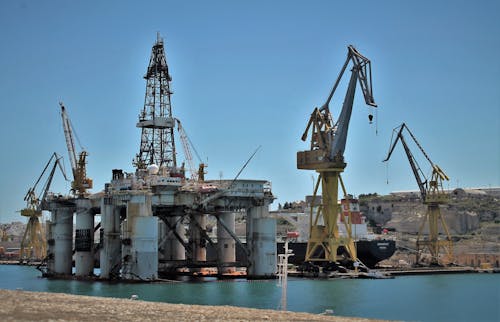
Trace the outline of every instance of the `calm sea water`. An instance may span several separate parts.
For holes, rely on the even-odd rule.
[[[289,279],[288,288],[288,310],[300,312],[321,313],[328,309],[332,309],[335,315],[410,321],[500,321],[500,274],[461,274],[450,275],[409,276],[383,280],[323,280]],[[0,289],[21,289],[29,291],[57,292],[84,295],[127,298],[134,294],[138,295],[140,300],[175,303],[210,305],[227,305],[267,309],[278,309],[282,290],[276,285],[276,281],[250,281],[242,280],[222,281],[210,280],[203,282],[188,282],[153,284],[110,283],[54,280],[43,279],[35,268],[24,266],[0,265]]]

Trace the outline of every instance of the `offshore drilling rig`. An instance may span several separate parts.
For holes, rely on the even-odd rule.
[[[217,275],[231,274],[239,267],[246,267],[246,276],[257,278],[274,276],[276,269],[276,221],[269,214],[269,205],[275,200],[268,181],[240,179],[226,180],[204,180],[204,163],[200,164],[198,172],[193,165],[187,137],[178,119],[173,116],[171,102],[170,75],[166,59],[163,40],[158,36],[152,50],[146,74],[146,91],[144,103],[136,126],[141,129],[141,140],[139,152],[132,161],[136,171],[128,173],[120,169],[113,169],[111,179],[102,192],[91,194],[85,190],[92,184],[84,171],[75,171],[75,195],[70,197],[48,196],[44,209],[51,212],[48,235],[46,264],[43,271],[46,276],[67,276],[72,274],[72,260],[74,251],[75,277],[92,277],[95,264],[100,262],[100,279],[155,280],[160,276],[183,273],[198,274],[203,273],[205,268],[215,269]],[[177,166],[174,132],[176,124],[178,128],[191,174],[187,178],[184,166]],[[246,218],[246,235],[243,239],[235,233],[235,214],[243,214]],[[217,237],[209,236],[207,230],[207,216],[212,216],[217,222]],[[100,229],[101,236],[99,242],[94,244],[94,233]],[[101,214],[100,224],[95,225],[94,216]],[[75,215],[75,236],[73,240],[73,219]],[[237,258],[236,253],[242,253],[243,260]]]

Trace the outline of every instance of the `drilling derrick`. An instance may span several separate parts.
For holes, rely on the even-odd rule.
[[[321,108],[314,108],[301,140],[306,140],[310,131],[310,150],[297,152],[297,169],[316,170],[319,174],[314,193],[314,199],[321,183],[321,204],[314,215],[311,206],[310,223],[310,234],[305,258],[306,262],[315,262],[335,266],[338,250],[341,246],[347,251],[346,257],[356,263],[357,259],[356,249],[351,234],[350,219],[344,222],[346,228],[347,236],[339,236],[338,218],[341,211],[338,204],[338,189],[340,183],[347,200],[347,193],[342,180],[341,175],[347,165],[344,160],[344,153],[356,86],[359,81],[366,104],[372,107],[377,107],[372,95],[371,65],[370,60],[362,55],[352,46],[348,46],[348,56],[326,101]],[[335,124],[329,108],[329,104],[350,61],[352,64],[351,75],[341,111]]]
[[[170,83],[172,79],[169,73],[164,49],[163,40],[158,33],[156,42],[153,46],[150,61],[144,78],[146,79],[146,91],[145,95],[144,106],[139,116],[139,121],[136,126],[142,130],[140,150],[134,161],[134,165],[139,169],[144,169],[148,166],[154,164],[171,172],[176,172],[177,165],[174,138],[174,119],[172,116]]]

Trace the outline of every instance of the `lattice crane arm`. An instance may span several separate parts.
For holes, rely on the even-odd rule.
[[[402,144],[409,162],[413,173],[416,180],[423,200],[425,200],[427,192],[427,179],[421,170],[406,141],[403,135],[403,131],[405,128],[409,131],[404,122],[402,125],[394,129],[394,134],[397,130],[397,133],[393,143],[391,145],[387,157],[382,161],[385,162],[389,160],[399,140]]]
[[[77,159],[75,150],[75,146],[73,136],[73,132],[72,132],[70,120],[67,114],[64,104],[60,102],[61,111],[61,115],[63,126],[66,143],[69,155],[71,167],[72,168],[73,178],[76,179],[77,175]]]
[[[44,202],[46,198],[52,182],[55,172],[58,166],[63,175],[65,180],[68,181],[65,171],[60,161],[63,158],[54,153],[51,158],[55,160],[52,168],[50,172],[45,185],[42,191],[43,193],[38,206],[40,211],[41,211],[41,206],[43,202]]]
[[[71,165],[73,175],[72,190],[76,194],[83,196],[86,192],[87,189],[91,189],[93,185],[92,179],[87,178],[86,171],[86,158],[88,154],[84,149],[78,154],[78,159],[76,153],[74,140],[73,137],[74,137],[70,120],[66,111],[65,107],[62,102],[60,102],[61,110],[61,114],[65,137],[66,142]]]
[[[343,158],[347,139],[348,129],[351,116],[356,88],[358,81],[363,92],[365,103],[372,107],[377,107],[373,97],[372,85],[371,64],[370,60],[361,54],[350,44],[348,50],[347,57],[335,82],[324,104],[319,108],[315,108],[310,118],[305,131],[301,139],[305,141],[310,130],[311,134],[311,139],[310,151],[298,152],[298,168],[303,169],[314,169],[326,167],[335,167],[345,168],[344,157]],[[335,124],[329,108],[330,102],[347,68],[350,63],[352,63],[351,75],[341,110]]]
[[[192,156],[191,151],[189,145],[189,140],[186,133],[183,128],[179,119],[176,119],[177,123],[177,127],[182,144],[184,150],[185,156],[186,161],[187,161],[192,181],[193,180],[198,180],[198,172],[195,167],[194,165]]]
[[[347,59],[325,103],[321,109],[328,114],[327,118],[331,119],[328,106],[343,75],[350,61],[353,65],[351,72],[351,76],[341,111],[337,121],[331,128],[328,134],[329,142],[329,148],[328,155],[331,160],[343,160],[343,156],[347,139],[348,130],[353,104],[356,87],[358,80],[364,95],[366,105],[374,107],[378,106],[373,99],[372,88],[371,63],[369,59],[360,54],[352,45],[349,45]]]
[[[41,212],[41,203],[45,200],[51,185],[57,166],[59,167],[65,179],[68,180],[65,172],[60,162],[61,157],[54,152],[50,158],[33,186],[29,189],[24,198],[27,203],[27,207],[28,211],[21,211],[21,214],[30,216],[34,214],[33,211],[37,213]],[[37,198],[35,190],[38,184],[46,172],[52,162],[54,162],[43,188],[41,192],[41,198]]]
[[[326,101],[323,105],[321,109],[328,109],[329,104],[335,92],[346,69],[351,60],[353,64],[353,68],[352,72],[357,75],[360,85],[362,89],[366,104],[374,107],[378,107],[373,98],[372,81],[371,68],[371,64],[370,60],[361,54],[352,45],[348,45],[348,52],[346,60],[332,88]]]

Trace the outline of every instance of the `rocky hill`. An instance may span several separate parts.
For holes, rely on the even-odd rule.
[[[456,248],[465,252],[500,252],[500,198],[497,189],[456,189],[450,192],[450,200],[449,204],[441,206],[441,212],[446,222],[450,232],[456,242]],[[423,205],[418,192],[401,192],[383,196],[375,194],[368,194],[359,196],[361,210],[371,224],[391,228],[399,234],[401,241],[413,238],[407,237],[417,234],[427,207]],[[426,226],[423,231],[427,233]]]

